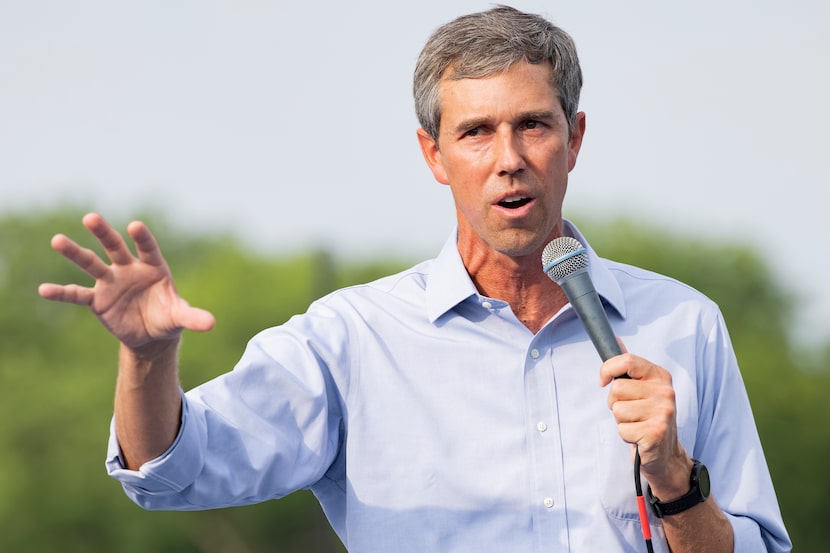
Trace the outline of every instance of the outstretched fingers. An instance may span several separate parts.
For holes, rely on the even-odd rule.
[[[120,233],[115,230],[103,217],[95,213],[88,213],[82,220],[83,224],[97,239],[104,249],[107,255],[114,265],[128,265],[134,262],[134,258],[131,252]]]
[[[93,299],[94,295],[93,289],[72,284],[68,285],[62,285],[50,283],[44,283],[39,286],[38,291],[39,295],[44,298],[49,300],[88,306],[90,305]]]
[[[95,252],[87,248],[82,247],[72,240],[64,235],[58,234],[52,238],[51,245],[53,249],[75,264],[84,272],[96,280],[103,279],[109,272],[109,266],[101,260]]]
[[[191,307],[176,291],[170,272],[155,238],[146,225],[137,221],[130,223],[127,228],[129,238],[125,238],[98,214],[90,213],[83,218],[83,224],[97,239],[105,251],[105,256],[83,247],[64,235],[58,234],[51,240],[53,248],[95,280],[95,284],[87,287],[76,284],[63,285],[50,283],[41,284],[37,292],[46,299],[88,306],[106,328],[121,341],[131,347],[137,347],[153,341],[167,340],[180,334],[182,330],[207,331],[214,327],[215,320],[212,314],[205,310]],[[135,256],[127,242],[130,238],[135,243]]]
[[[134,221],[128,225],[127,232],[135,243],[138,259],[145,263],[156,266],[162,266],[165,262],[157,241],[152,233],[146,225],[139,221]]]

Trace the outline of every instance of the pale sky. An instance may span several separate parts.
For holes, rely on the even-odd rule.
[[[454,223],[450,192],[433,180],[418,151],[410,78],[418,51],[435,27],[461,14],[489,8],[492,3],[468,0],[315,2],[215,1],[0,0],[0,209],[24,210],[72,203],[119,220],[153,208],[188,228],[228,230],[271,252],[321,245],[366,258],[388,253],[413,261],[436,254]],[[686,234],[733,238],[758,247],[807,302],[798,332],[804,339],[830,337],[830,265],[827,213],[830,178],[827,131],[830,127],[828,4],[817,0],[579,1],[521,0],[510,5],[548,16],[575,37],[586,79],[580,108],[587,113],[588,130],[577,168],[572,174],[565,211],[596,217],[626,216]]]

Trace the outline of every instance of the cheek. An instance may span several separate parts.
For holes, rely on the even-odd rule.
[[[451,157],[448,156],[443,158],[442,167],[448,183],[457,190],[457,194],[462,195],[469,198],[475,195],[482,195],[485,190],[489,175],[485,164],[482,163],[480,159],[472,155],[467,155],[461,156],[456,154]]]
[[[557,150],[550,160],[547,169],[548,176],[556,186],[564,188],[567,184],[568,176],[576,162],[576,156],[567,150]]]
[[[473,182],[468,179],[453,180],[450,186],[456,212],[469,224],[476,227],[485,220],[490,210],[485,199],[484,185],[477,182]]]

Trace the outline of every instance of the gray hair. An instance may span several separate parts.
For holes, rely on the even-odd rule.
[[[428,40],[419,57],[415,68],[413,85],[416,113],[421,126],[437,143],[442,109],[439,100],[439,86],[442,78],[453,79],[480,78],[508,70],[515,63],[524,60],[532,64],[550,63],[552,67],[552,80],[571,131],[575,123],[582,81],[582,74],[574,42],[568,34],[541,16],[521,12],[511,7],[500,5],[490,10],[462,16],[438,28]]]

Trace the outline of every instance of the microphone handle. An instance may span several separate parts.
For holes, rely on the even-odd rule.
[[[611,327],[604,309],[587,271],[580,271],[563,280],[560,284],[587,332],[595,348],[603,361],[622,353],[620,346]]]

